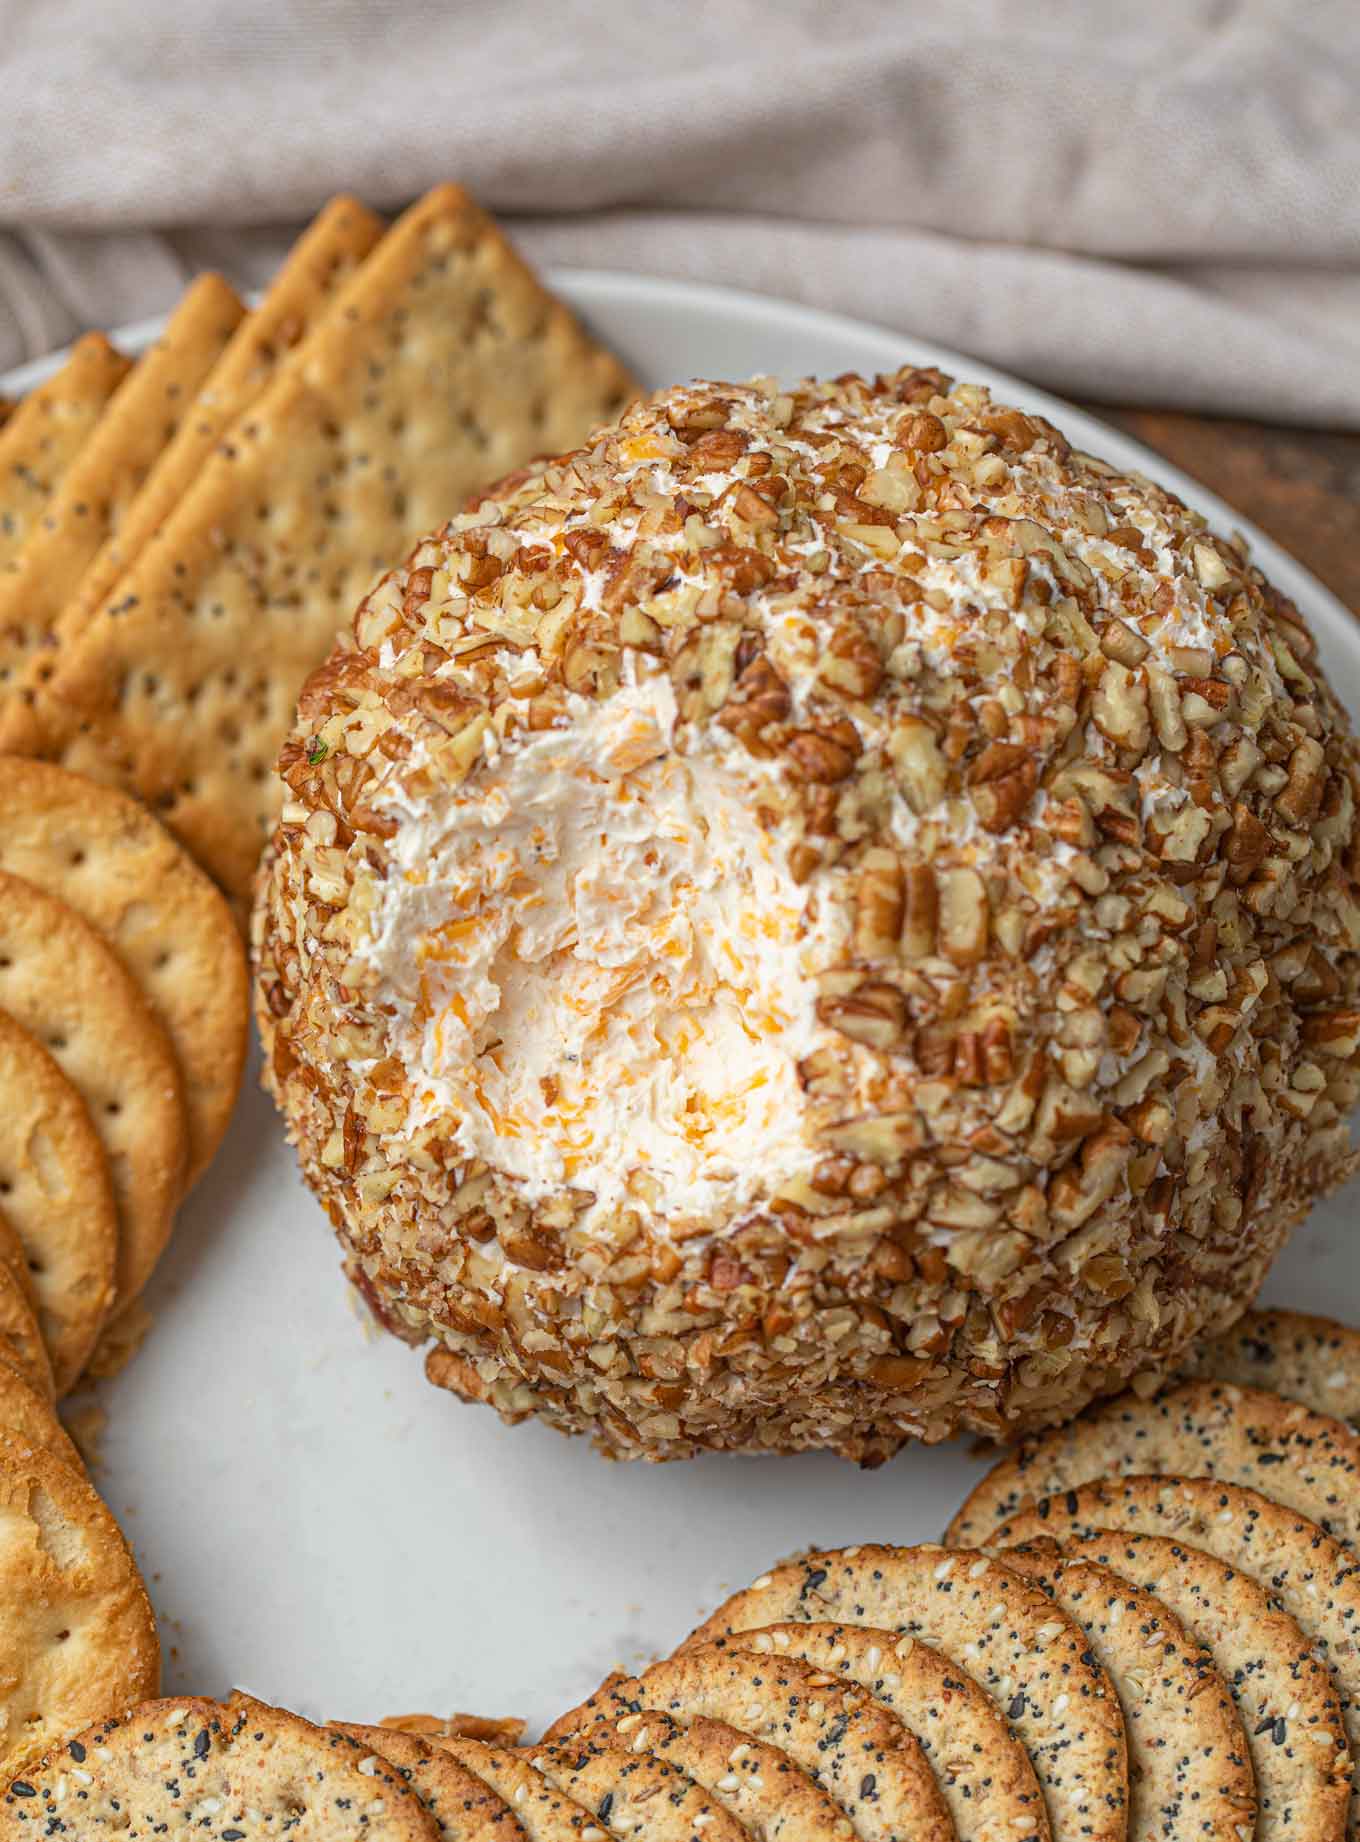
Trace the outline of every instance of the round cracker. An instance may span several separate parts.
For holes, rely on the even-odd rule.
[[[6,1842],[57,1834],[83,1838],[104,1835],[203,1837],[203,1842],[276,1842],[281,1835],[325,1836],[327,1842],[437,1842],[440,1832],[433,1818],[400,1775],[347,1735],[314,1726],[295,1714],[237,1696],[226,1706],[195,1698],[143,1702],[77,1735],[29,1767],[0,1802],[0,1837]]]
[[[960,1842],[982,1842],[1004,1837],[1010,1842],[1049,1837],[1050,1829],[1041,1788],[1027,1751],[1012,1734],[994,1701],[965,1671],[951,1665],[925,1642],[870,1627],[827,1623],[790,1623],[742,1634],[738,1642],[760,1654],[797,1657],[828,1673],[855,1682],[896,1715],[918,1738],[941,1787]]]
[[[1203,1346],[1180,1370],[1186,1379],[1209,1379],[1268,1391],[1327,1415],[1354,1423],[1360,1422],[1360,1331],[1325,1317],[1288,1310],[1262,1309],[1247,1312],[1231,1329]]]
[[[7,1358],[36,1390],[50,1399],[55,1397],[53,1373],[32,1300],[27,1290],[8,1265],[0,1265],[0,1354]]]
[[[407,1782],[436,1821],[441,1835],[457,1842],[527,1842],[526,1833],[505,1801],[445,1752],[417,1734],[388,1727],[342,1723],[330,1724],[385,1760]]]
[[[597,1842],[600,1832],[593,1814],[558,1789],[518,1750],[483,1740],[448,1735],[433,1742],[512,1807],[530,1842]]]
[[[40,1042],[0,1010],[0,1199],[26,1251],[41,1331],[50,1356],[58,1396],[74,1383],[86,1363],[112,1302],[117,1243],[117,1217],[104,1151],[81,1096]]]
[[[7,1216],[0,1209],[0,1264],[15,1277],[31,1304],[35,1302],[32,1278],[29,1268],[27,1256],[21,1239]]]
[[[1035,1504],[998,1530],[996,1545],[1007,1547],[1046,1536],[1061,1541],[1102,1530],[1159,1535],[1193,1545],[1258,1581],[1293,1619],[1333,1674],[1354,1765],[1360,1766],[1360,1568],[1353,1553],[1309,1520],[1248,1489],[1209,1479],[1172,1479],[1136,1476],[1092,1483]],[[1348,1834],[1360,1839],[1360,1780],[1353,1783]]]
[[[154,1617],[140,1573],[123,1534],[83,1472],[14,1433],[0,1432],[0,1628],[4,1634],[4,1669],[0,1676],[0,1763],[6,1778],[22,1761],[34,1757],[105,1710],[155,1694],[159,1683],[160,1655]]]
[[[1103,1403],[1066,1426],[1024,1440],[980,1481],[948,1528],[947,1541],[961,1546],[991,1544],[997,1528],[1027,1503],[1109,1475],[1205,1476],[1251,1488],[1307,1517],[1352,1548],[1360,1546],[1360,1435],[1345,1423],[1263,1391],[1195,1380],[1145,1400],[1129,1392]]]
[[[1060,1544],[1063,1557],[1094,1562],[1162,1601],[1193,1640],[1206,1648],[1239,1709],[1250,1751],[1259,1805],[1255,1842],[1343,1842],[1352,1766],[1334,1684],[1298,1627],[1258,1583],[1195,1547],[1160,1537],[1101,1531]],[[1044,1541],[1026,1557],[1008,1549],[1008,1560],[1046,1572],[1059,1545]]]
[[[988,1556],[928,1546],[905,1548],[865,1545],[832,1552],[812,1553],[781,1565],[729,1600],[687,1640],[684,1648],[786,1621],[863,1624],[919,1638],[967,1673],[997,1699],[1015,1735],[1028,1751],[1044,1792],[1054,1842],[1122,1841],[1125,1832],[1127,1766],[1122,1716],[1111,1682],[1087,1652],[1084,1636],[1036,1587]]]
[[[640,1842],[721,1842],[752,1842],[746,1827],[675,1762],[629,1746],[603,1731],[594,1730],[555,1746],[535,1749],[531,1760],[552,1784],[593,1813],[597,1821],[616,1836],[640,1838]]]
[[[128,795],[47,763],[6,757],[0,764],[0,868],[24,877],[65,901],[104,936],[140,984],[167,1031],[181,1069],[190,1143],[187,1179],[191,1185],[210,1162],[225,1133],[239,1090],[248,1037],[248,978],[243,941],[224,897],[154,816]]]
[[[1255,1834],[1258,1804],[1247,1736],[1230,1692],[1205,1648],[1194,1642],[1166,1605],[1100,1564],[1082,1560],[1038,1561],[1035,1556],[1006,1554],[1007,1560],[1035,1579],[1085,1632],[1092,1650],[1115,1684],[1124,1716],[1129,1749],[1129,1842],[1219,1842],[1240,1832]]]
[[[0,1356],[0,1427],[33,1445],[47,1451],[79,1471],[86,1469],[78,1450],[58,1418],[50,1398],[37,1390],[11,1362]]]
[[[118,1212],[119,1232],[115,1310],[125,1306],[142,1290],[166,1244],[183,1187],[188,1140],[180,1073],[169,1039],[131,974],[98,933],[66,904],[23,879],[0,871],[0,1006],[43,1043],[84,1098],[105,1149]]]
[[[682,1722],[697,1717],[720,1720],[779,1749],[816,1780],[843,1810],[860,1842],[891,1842],[902,1836],[952,1842],[953,1830],[942,1794],[918,1741],[899,1719],[864,1692],[797,1659],[758,1655],[736,1641],[691,1646],[635,1677],[610,1682],[577,1712],[575,1737],[593,1725],[630,1711],[663,1712]]]
[[[818,1783],[779,1749],[742,1732],[725,1722],[698,1716],[684,1725],[663,1712],[627,1713],[590,1729],[591,1734],[609,1735],[626,1747],[672,1760],[737,1818],[749,1832],[767,1842],[823,1842],[850,1833],[844,1812]]]

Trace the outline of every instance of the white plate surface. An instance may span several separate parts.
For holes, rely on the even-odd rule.
[[[414,1710],[523,1714],[536,1728],[595,1685],[607,1669],[671,1645],[727,1591],[802,1544],[935,1539],[980,1465],[962,1445],[910,1452],[874,1474],[827,1456],[756,1460],[714,1457],[672,1467],[618,1466],[534,1423],[509,1430],[487,1410],[464,1407],[424,1383],[419,1356],[366,1328],[345,1292],[329,1227],[303,1186],[253,1070],[223,1153],[193,1196],[148,1297],[156,1324],[137,1361],[100,1395],[109,1417],[99,1482],[135,1544],[162,1621],[168,1691],[219,1694],[235,1683],[315,1716],[367,1719]],[[937,363],[1052,417],[1077,444],[1160,479],[1221,526],[1247,529],[1257,561],[1311,619],[1333,682],[1353,712],[1360,711],[1360,630],[1342,605],[1293,560],[1201,487],[1104,423],[984,366],[894,333],[755,296],[618,275],[559,271],[552,282],[649,385],[700,376],[797,375]],[[1267,1283],[1267,1298],[1360,1319],[1360,1255],[1351,1244],[1360,1213],[1360,1184],[1315,1211]],[[10,393],[29,386],[51,367],[47,360],[0,381]],[[129,351],[153,338],[159,321],[117,335]]]

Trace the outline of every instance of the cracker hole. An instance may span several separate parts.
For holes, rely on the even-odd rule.
[[[116,1100],[111,1100],[106,1103],[104,1108],[106,1115],[113,1117],[117,1117],[121,1115],[122,1110],[121,1103]]]
[[[58,1054],[68,1048],[68,1040],[64,1035],[56,1034],[48,1038],[48,1047]]]
[[[69,854],[68,859],[70,866],[75,867],[81,867],[86,861],[86,852],[82,849],[76,849]]]
[[[162,949],[157,954],[153,962],[153,971],[163,971],[170,963],[172,956],[170,950]]]

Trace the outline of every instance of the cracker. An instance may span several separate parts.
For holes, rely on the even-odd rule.
[[[448,1736],[433,1742],[507,1803],[532,1842],[601,1842],[602,1834],[592,1814],[552,1784],[522,1752],[498,1744],[459,1736]]]
[[[0,1628],[4,1634],[4,1667],[0,1674],[0,1782],[6,1782],[12,1770],[108,1709],[157,1692],[160,1658],[154,1618],[140,1574],[122,1532],[82,1471],[14,1433],[0,1431]]]
[[[971,1676],[998,1701],[1017,1739],[1026,1747],[1044,1792],[1054,1842],[1124,1836],[1127,1772],[1122,1718],[1112,1684],[1087,1652],[1084,1637],[1035,1587],[987,1556],[924,1546],[905,1548],[865,1545],[831,1552],[815,1552],[782,1564],[728,1601],[687,1640],[685,1647],[788,1621],[862,1624],[921,1639]]]
[[[699,1717],[683,1724],[663,1712],[628,1713],[589,1729],[590,1735],[610,1736],[630,1748],[672,1761],[712,1795],[753,1834],[767,1842],[849,1842],[854,1833],[847,1817],[825,1790],[781,1750],[756,1739],[725,1722]]]
[[[1308,1517],[1351,1548],[1360,1543],[1360,1436],[1346,1424],[1265,1392],[1204,1381],[1184,1383],[1148,1400],[1127,1393],[1098,1405],[1067,1426],[1023,1440],[980,1481],[950,1525],[946,1540],[959,1545],[991,1543],[996,1528],[1026,1503],[1102,1477],[1130,1475],[1205,1476],[1259,1490],[1265,1496]]]
[[[1006,1547],[1047,1535],[1061,1541],[1100,1530],[1152,1534],[1191,1544],[1258,1581],[1297,1623],[1318,1656],[1332,1671],[1353,1761],[1360,1761],[1360,1574],[1354,1554],[1310,1521],[1251,1490],[1207,1479],[1173,1479],[1135,1476],[1091,1483],[1023,1509],[996,1533],[996,1545]],[[1360,1838],[1360,1785],[1353,1785],[1349,1834]]]
[[[1180,1370],[1186,1378],[1209,1379],[1267,1391],[1339,1419],[1360,1423],[1360,1331],[1325,1317],[1287,1310],[1257,1310],[1246,1313],[1231,1329],[1204,1345]]]
[[[86,570],[109,533],[117,526],[245,311],[222,278],[206,274],[190,287],[162,335],[136,365],[61,480],[10,570],[0,577],[0,693],[8,703],[31,667],[49,672],[54,654],[49,650],[71,633],[65,619]]]
[[[797,1657],[826,1672],[853,1681],[894,1713],[918,1737],[942,1790],[960,1842],[1025,1842],[1050,1835],[1042,1791],[1027,1752],[1011,1732],[993,1699],[964,1671],[918,1640],[867,1626],[795,1622],[741,1635],[737,1642],[759,1654]]]
[[[74,646],[63,653],[48,691],[34,711],[0,712],[0,746],[46,755],[134,791],[160,812],[192,853],[241,904],[246,901],[257,858],[282,796],[274,768],[304,677],[321,662],[374,579],[453,513],[470,490],[540,451],[569,448],[620,407],[631,387],[625,373],[537,283],[493,225],[457,187],[444,186],[417,203],[390,231],[224,442]]]
[[[1229,1690],[1204,1647],[1193,1641],[1165,1604],[1099,1564],[1082,1560],[1042,1562],[1022,1554],[1016,1567],[1038,1581],[1065,1613],[1084,1629],[1092,1650],[1113,1681],[1123,1710],[1129,1749],[1129,1842],[1219,1842],[1238,1833],[1253,1834],[1258,1804],[1247,1738]]]
[[[118,1213],[119,1245],[115,1272],[116,1308],[127,1305],[141,1291],[167,1241],[182,1191],[187,1151],[187,1129],[179,1070],[169,1039],[137,983],[102,937],[68,905],[19,877],[0,871],[0,1007],[44,1044],[85,1101],[104,1148]]]
[[[30,1302],[34,1301],[33,1283],[23,1242],[7,1216],[0,1209],[0,1265],[7,1269],[19,1284]]]
[[[0,1428],[37,1447],[79,1470],[85,1467],[74,1443],[59,1420],[50,1398],[39,1391],[11,1361],[0,1354]]]
[[[696,1835],[706,1842],[754,1842],[744,1824],[673,1761],[629,1746],[605,1732],[592,1731],[552,1747],[541,1747],[532,1752],[533,1763],[551,1783],[594,1814],[596,1821],[614,1834],[626,1838],[635,1834],[644,1842],[691,1842]]]
[[[846,1814],[860,1842],[891,1842],[904,1835],[947,1842],[953,1833],[944,1798],[917,1740],[900,1720],[862,1691],[797,1659],[763,1656],[737,1647],[714,1643],[691,1647],[634,1677],[612,1683],[582,1707],[579,1733],[598,1719],[616,1719],[625,1712],[663,1712],[682,1722],[697,1717],[717,1719],[780,1750],[824,1788]]]
[[[9,1265],[0,1267],[0,1354],[18,1370],[32,1387],[50,1401],[55,1394],[53,1374],[30,1293]]]
[[[1102,1531],[1062,1543],[1061,1554],[1070,1559],[1094,1562],[1162,1601],[1194,1641],[1207,1648],[1241,1715],[1255,1775],[1259,1810],[1255,1842],[1341,1842],[1345,1829],[1352,1766],[1334,1686],[1296,1623],[1278,1608],[1261,1585],[1193,1546],[1159,1537]],[[1053,1561],[1053,1544],[1044,1543],[1027,1555],[1008,1549],[1006,1557],[1045,1576]]]
[[[103,1147],[81,1096],[40,1042],[0,1010],[0,1199],[26,1250],[39,1321],[51,1361],[57,1394],[65,1393],[82,1371],[112,1302],[117,1251],[117,1214]]]
[[[0,1804],[0,1838],[118,1834],[134,1839],[168,1836],[203,1838],[203,1842],[272,1842],[284,1835],[308,1842],[435,1842],[440,1833],[433,1818],[399,1774],[350,1737],[242,1696],[234,1696],[227,1706],[191,1697],[147,1702],[107,1719],[53,1750],[10,1789]]]
[[[155,534],[204,466],[223,433],[257,397],[342,284],[382,236],[382,221],[354,198],[339,197],[331,201],[294,245],[260,306],[242,320],[170,442],[162,452],[118,527],[110,534],[85,573],[73,602],[72,623],[76,629],[85,624],[134,558]]]
[[[101,933],[139,983],[167,1031],[181,1071],[189,1134],[189,1184],[205,1170],[225,1134],[239,1091],[248,1038],[249,992],[245,952],[238,929],[220,892],[145,807],[125,794],[45,763],[11,758],[0,760],[0,869],[23,877],[59,897]]]
[[[435,1819],[440,1835],[455,1842],[525,1842],[525,1832],[506,1802],[447,1753],[420,1736],[388,1727],[331,1723],[337,1729],[376,1754],[400,1774]]]
[[[113,394],[133,366],[101,333],[92,332],[75,343],[56,374],[32,390],[6,419],[0,439],[0,571],[10,570],[55,492],[90,435]]]

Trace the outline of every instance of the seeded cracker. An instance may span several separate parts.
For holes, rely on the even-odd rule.
[[[68,905],[21,878],[0,871],[0,1006],[18,1023],[43,1042],[85,1102],[104,1149],[118,1214],[119,1234],[115,1309],[128,1304],[141,1291],[168,1239],[183,1186],[187,1147],[187,1130],[179,1069],[166,1033],[133,977],[98,933]]]
[[[23,707],[14,693],[39,651],[70,635],[64,621],[84,573],[110,531],[117,526],[245,311],[222,278],[206,274],[190,287],[159,340],[140,359],[62,479],[18,557],[14,571],[0,577],[0,710]]]
[[[717,1640],[739,1641],[745,1631],[790,1621],[865,1625],[921,1639],[969,1674],[996,1699],[1016,1736],[1026,1746],[1044,1792],[1054,1842],[1124,1836],[1127,1777],[1122,1718],[1111,1683],[1087,1653],[1083,1634],[1036,1589],[986,1556],[927,1546],[904,1548],[865,1545],[788,1561],[727,1601],[686,1642],[686,1646]]]
[[[0,1679],[0,1782],[7,1782],[12,1771],[110,1706],[120,1706],[157,1692],[160,1662],[154,1619],[142,1580],[124,1537],[83,1472],[13,1434],[0,1432],[0,1624],[4,1639],[4,1669]]]
[[[635,1835],[643,1842],[690,1842],[697,1834],[706,1842],[758,1842],[739,1819],[688,1775],[675,1761],[636,1751],[607,1733],[592,1732],[554,1746],[534,1749],[533,1762],[549,1781],[593,1813],[606,1830],[624,1839]]]
[[[1360,1083],[1360,905],[1355,896],[1357,750],[1296,615],[1232,547],[1158,489],[1072,451],[1055,429],[933,371],[874,379],[686,385],[636,406],[589,448],[508,483],[419,547],[361,605],[348,644],[308,684],[281,765],[289,789],[259,900],[259,1016],[270,1083],[353,1276],[399,1335],[430,1345],[430,1378],[515,1420],[533,1413],[624,1458],[829,1447],[864,1463],[962,1428],[1001,1436],[1051,1424],[1134,1376],[1155,1378],[1237,1312],[1314,1196],[1353,1168],[1345,1117]]]
[[[188,1180],[191,1184],[205,1169],[225,1133],[239,1089],[248,1033],[247,970],[240,934],[221,894],[142,804],[130,797],[44,763],[0,758],[0,869],[22,877],[60,898],[100,932],[138,982],[167,1031],[181,1071],[190,1142]]]
[[[292,248],[262,303],[242,320],[173,437],[160,456],[117,528],[110,534],[85,573],[67,622],[73,632],[83,627],[192,484],[224,432],[258,396],[349,275],[382,236],[382,222],[354,198],[333,199]]]
[[[996,1528],[1025,1504],[1107,1475],[1161,1474],[1173,1478],[1203,1476],[1252,1488],[1311,1519],[1353,1550],[1360,1546],[1360,1436],[1344,1423],[1262,1391],[1209,1382],[1189,1382],[1147,1401],[1129,1393],[1095,1407],[1066,1427],[1026,1440],[982,1478],[950,1525],[946,1540],[956,1544],[992,1542]]]
[[[28,538],[132,364],[100,333],[92,332],[78,341],[53,377],[33,389],[7,419],[0,437],[0,571],[12,570]]]
[[[1181,1370],[1184,1376],[1219,1381],[1268,1391],[1339,1419],[1360,1422],[1360,1331],[1328,1318],[1287,1310],[1256,1310],[1246,1313],[1233,1327],[1197,1350]]]
[[[630,1749],[672,1761],[764,1842],[851,1842],[854,1832],[847,1816],[823,1788],[779,1749],[738,1730],[727,1722],[698,1717],[682,1723],[666,1713],[625,1713],[612,1722],[605,1720],[587,1730],[591,1739],[611,1737]]]
[[[434,1742],[510,1806],[531,1842],[603,1842],[603,1833],[593,1814],[561,1791],[517,1749],[465,1737],[447,1736]]]
[[[1214,1480],[1133,1476],[1086,1484],[1024,1508],[995,1533],[995,1546],[1007,1548],[1048,1535],[1062,1544],[1071,1537],[1105,1531],[1154,1534],[1191,1544],[1257,1581],[1297,1623],[1321,1661],[1330,1669],[1346,1726],[1353,1763],[1360,1760],[1360,1568],[1353,1553],[1307,1519],[1251,1490]],[[1360,1786],[1353,1782],[1348,1832],[1354,1842],[1360,1837]]]
[[[195,857],[242,903],[280,796],[272,771],[304,677],[322,661],[359,598],[421,532],[444,521],[472,489],[541,451],[579,441],[595,421],[617,412],[630,386],[624,373],[537,284],[490,222],[456,187],[442,187],[411,209],[387,235],[220,447],[76,645],[63,654],[34,728],[0,723],[0,744],[49,755],[137,793],[157,809]]]
[[[797,1659],[774,1658],[716,1645],[701,1645],[656,1664],[637,1677],[614,1681],[549,1731],[550,1740],[570,1726],[573,1738],[587,1735],[594,1721],[615,1719],[625,1712],[662,1712],[682,1722],[697,1717],[718,1719],[780,1750],[814,1778],[845,1812],[860,1842],[890,1842],[906,1833],[921,1842],[953,1837],[944,1799],[916,1738],[897,1717],[856,1688]]]
[[[525,1831],[503,1799],[441,1749],[420,1736],[388,1727],[331,1723],[337,1729],[382,1758],[404,1778],[438,1824],[440,1834],[451,1842],[525,1842]]]
[[[26,1249],[40,1326],[49,1352],[57,1395],[65,1393],[81,1373],[112,1302],[118,1242],[116,1209],[104,1151],[81,1096],[40,1042],[0,1010],[0,1188],[7,1216]]]
[[[758,1654],[796,1657],[857,1684],[892,1711],[919,1739],[943,1792],[960,1842],[1022,1842],[1051,1835],[1039,1781],[1026,1751],[1007,1726],[998,1706],[964,1669],[950,1663],[923,1641],[867,1626],[817,1623],[780,1625],[740,1635],[736,1641]]]
[[[179,1835],[207,1842],[275,1842],[284,1834],[298,1842],[435,1842],[441,1831],[404,1779],[368,1750],[346,1736],[240,1695],[225,1706],[191,1698],[151,1702],[105,1721],[52,1752],[7,1794],[0,1809],[0,1837],[6,1839],[64,1833],[82,1838],[109,1833],[134,1839]]]
[[[1205,1646],[1238,1706],[1251,1756],[1259,1805],[1255,1842],[1340,1842],[1345,1833],[1351,1764],[1333,1683],[1297,1626],[1257,1583],[1192,1546],[1153,1536],[1101,1533],[1063,1543],[1061,1553],[1069,1559],[1094,1562],[1164,1602],[1192,1639]],[[1016,1564],[1041,1573],[1053,1562],[1052,1544],[1044,1544],[1036,1556],[1018,1556]]]
[[[1125,1721],[1129,1751],[1129,1842],[1224,1842],[1238,1834],[1253,1835],[1258,1805],[1247,1737],[1230,1693],[1206,1649],[1192,1640],[1165,1604],[1095,1562],[1054,1560],[1041,1566],[1026,1555],[1019,1561],[1008,1552],[1005,1559],[1033,1578],[1085,1632],[1094,1653],[1115,1684]]]

